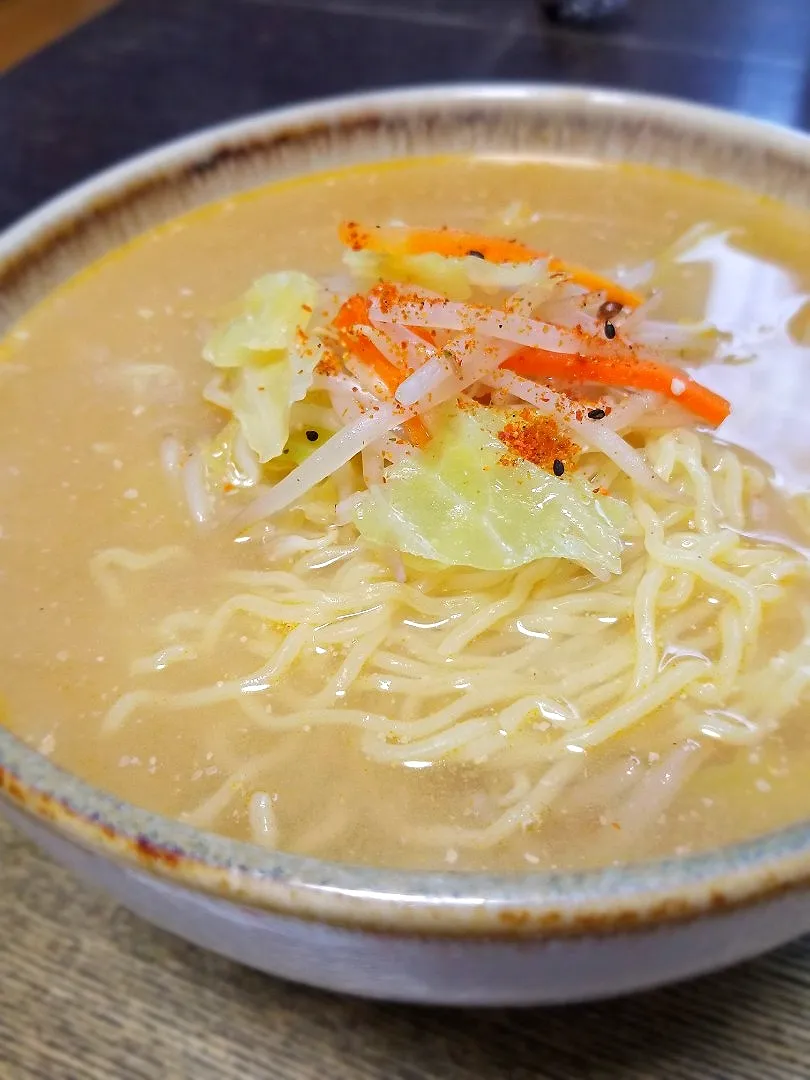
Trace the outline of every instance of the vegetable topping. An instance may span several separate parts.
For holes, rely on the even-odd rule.
[[[538,558],[568,558],[601,577],[619,572],[629,507],[608,495],[598,476],[598,455],[654,499],[683,501],[679,490],[656,474],[643,452],[623,435],[651,413],[660,427],[699,421],[716,427],[730,414],[729,402],[685,372],[679,362],[692,334],[705,352],[708,328],[656,323],[648,314],[649,300],[612,278],[535,250],[518,240],[449,229],[416,229],[343,222],[339,231],[354,288],[344,289],[292,271],[259,278],[242,298],[235,316],[212,335],[203,355],[219,372],[207,391],[210,401],[231,415],[221,435],[202,453],[206,482],[221,493],[269,483],[236,518],[243,528],[297,505],[309,492],[347,468],[362,470],[363,481],[337,502],[338,522],[351,522],[366,541],[445,564],[504,570]],[[682,348],[678,354],[666,343],[674,337]]]

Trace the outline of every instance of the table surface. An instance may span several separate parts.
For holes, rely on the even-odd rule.
[[[6,70],[51,42],[56,40],[73,28],[113,4],[116,0],[0,0],[0,74]]]
[[[277,982],[212,956],[156,930],[79,884],[0,823],[0,1080],[208,1080],[388,1078],[407,1080],[529,1080],[785,1080],[810,1076],[810,941],[799,942],[753,963],[682,986],[606,1004],[530,1011],[457,1012],[363,1003]],[[576,30],[544,23],[533,0],[125,0],[0,77],[0,227],[63,188],[115,160],[196,127],[287,102],[364,87],[478,79],[514,79],[587,83],[675,94],[810,129],[810,4],[805,0],[637,0],[629,15],[615,24]]]

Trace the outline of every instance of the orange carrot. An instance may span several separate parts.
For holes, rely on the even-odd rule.
[[[443,229],[412,229],[394,226],[370,228],[364,227],[355,222],[344,222],[339,227],[339,235],[342,243],[353,250],[367,250],[386,254],[413,255],[433,253],[451,257],[461,257],[472,254],[496,262],[524,263],[532,261],[542,256],[517,240],[492,237],[457,230]]]
[[[574,353],[559,353],[533,347],[525,347],[516,351],[502,366],[518,374],[534,377],[553,377],[575,382],[654,391],[670,398],[713,426],[719,426],[730,414],[730,404],[726,399],[700,384],[683,371],[655,360],[638,358],[629,351],[623,354],[590,356]],[[399,370],[363,335],[350,335],[347,346],[378,374],[393,395],[410,370]],[[349,335],[348,327],[369,322],[369,299],[358,294],[345,302],[335,320],[335,327],[345,327],[341,336]]]
[[[355,222],[343,222],[339,227],[339,237],[344,245],[356,251],[367,250],[384,254],[413,255],[432,253],[450,257],[478,256],[495,263],[522,263],[544,258],[547,254],[532,249],[517,240],[492,237],[476,233],[447,229],[427,230],[393,226],[367,228]],[[585,268],[568,264],[556,257],[551,257],[548,264],[550,272],[563,274],[574,282],[591,291],[606,291],[608,299],[629,307],[636,307],[644,301],[642,296]]]
[[[730,405],[727,400],[694,380],[687,374],[677,369],[655,361],[637,358],[631,355],[595,357],[569,353],[558,353],[536,348],[525,347],[515,352],[502,366],[520,375],[535,377],[553,377],[575,382],[654,391],[670,398],[713,426],[721,424],[730,413]]]
[[[416,336],[426,343],[434,347],[436,346],[436,331],[426,327],[411,326],[407,328]]]
[[[553,256],[549,261],[548,265],[550,273],[560,273],[590,292],[602,291],[606,292],[608,300],[616,302],[626,307],[635,308],[643,302],[642,296],[597,273],[576,265],[569,264]]]
[[[333,321],[333,326],[340,331],[346,330],[356,325],[370,325],[370,319],[369,300],[364,294],[355,294],[347,299],[341,306]]]
[[[400,384],[407,375],[388,360],[366,336],[346,331],[341,334],[341,338],[346,348],[366,366],[373,370],[393,396]]]
[[[361,334],[353,333],[352,328],[358,325],[370,325],[368,299],[359,294],[349,298],[341,307],[333,322],[334,327],[339,330],[343,344],[350,351],[364,364],[375,372],[393,397],[398,387],[411,372],[405,364],[400,368],[391,363],[373,343],[370,339]],[[405,421],[404,426],[412,442],[418,447],[423,447],[430,441],[430,435],[421,417],[415,416]]]
[[[410,440],[416,447],[421,449],[427,446],[430,441],[431,436],[421,416],[416,415],[406,420],[403,426]]]

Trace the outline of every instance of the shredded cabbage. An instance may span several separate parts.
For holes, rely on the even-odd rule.
[[[359,532],[370,541],[447,565],[467,565],[488,570],[510,569],[547,556],[579,563],[600,578],[620,573],[623,543],[618,523],[622,516],[615,499],[598,499],[582,481],[574,477],[557,477],[524,460],[502,465],[504,446],[478,415],[480,409],[451,410],[436,426],[436,435],[426,450],[409,454],[384,472],[384,482],[357,496],[352,505],[352,515]]]
[[[250,447],[262,463],[272,460],[282,452],[289,436],[290,412],[293,403],[302,400],[310,389],[319,350],[310,344],[304,334],[318,300],[319,287],[316,281],[302,273],[286,272],[263,276],[253,283],[241,300],[239,314],[213,334],[204,350],[205,359],[217,367],[227,370],[220,404],[228,403]]]

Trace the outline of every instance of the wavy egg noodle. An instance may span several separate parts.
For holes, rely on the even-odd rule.
[[[177,612],[162,622],[156,656],[180,659],[197,684],[181,692],[162,693],[155,656],[139,659],[134,667],[150,684],[122,695],[108,710],[102,729],[113,733],[148,709],[171,716],[227,706],[271,740],[327,726],[352,739],[366,759],[392,767],[474,767],[515,793],[482,825],[397,823],[402,836],[423,847],[485,849],[538,824],[569,794],[573,810],[594,799],[605,803],[628,787],[627,778],[590,760],[603,746],[663,717],[681,767],[649,773],[628,792],[616,819],[641,821],[664,806],[716,744],[755,745],[772,727],[780,705],[765,714],[754,706],[744,723],[721,719],[737,701],[766,702],[773,664],[756,662],[762,620],[781,597],[784,583],[807,570],[789,549],[745,536],[743,511],[751,476],[728,447],[719,452],[692,431],[676,431],[644,438],[644,453],[663,479],[677,481],[689,502],[672,509],[637,496],[626,478],[620,495],[631,503],[640,533],[626,545],[623,575],[601,583],[571,564],[551,559],[531,563],[514,574],[425,567],[402,582],[393,579],[381,553],[351,538],[351,526],[332,526],[317,550],[279,556],[267,570],[231,570],[225,578],[234,593],[210,613]],[[235,799],[248,803],[253,832],[262,843],[287,842],[282,818],[256,835],[255,821],[270,821],[262,774],[295,756],[270,752],[246,762],[186,818],[213,828]],[[239,629],[245,653],[243,675],[206,682],[205,675],[221,644]],[[779,657],[785,712],[806,693],[802,645]],[[95,575],[111,602],[121,602],[99,567],[147,567],[175,553],[162,549],[149,556],[110,552],[97,556]],[[318,822],[305,828],[307,850],[318,848]],[[353,827],[351,812],[343,805],[339,817],[346,831]],[[257,652],[265,661],[251,670],[250,656]],[[691,740],[711,731],[700,750]]]

